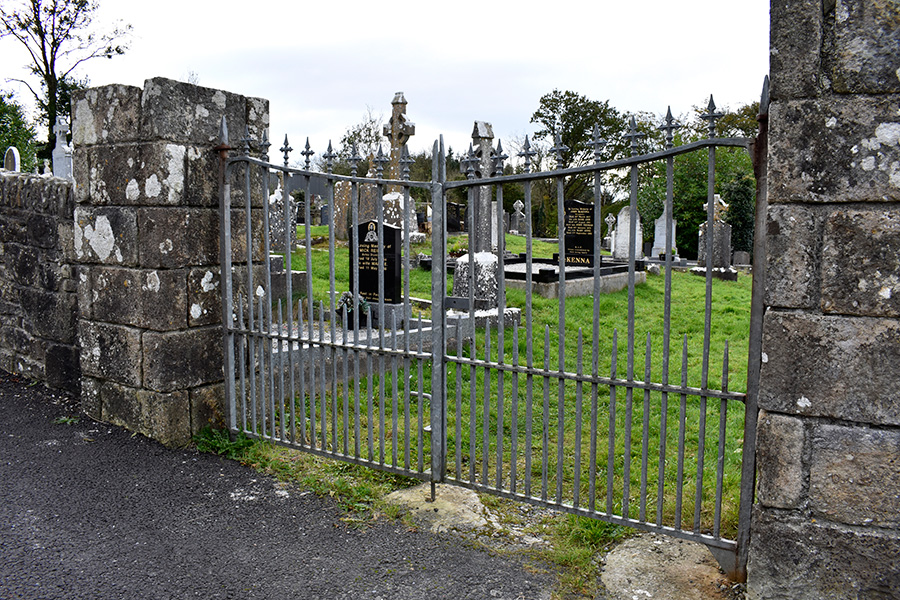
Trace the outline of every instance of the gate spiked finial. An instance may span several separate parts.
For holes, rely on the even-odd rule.
[[[358,164],[362,161],[362,157],[358,155],[357,147],[354,141],[351,146],[351,156],[347,159],[351,164],[351,176],[356,177],[358,172]]]
[[[268,139],[267,131],[264,130],[263,133],[262,139],[259,144],[261,158],[264,162],[268,162],[269,160],[268,150],[271,145]]]
[[[494,171],[493,175],[498,176],[503,176],[504,161],[508,158],[508,155],[504,154],[501,141],[498,138],[498,144],[495,155],[494,164]]]
[[[336,154],[333,152],[331,140],[329,140],[327,151],[323,155],[326,161],[326,169],[328,174],[332,174],[333,170],[333,165]]]
[[[310,169],[310,157],[316,153],[312,150],[309,142],[309,138],[307,137],[305,145],[305,149],[301,153],[305,158],[305,169],[308,170]]]
[[[228,135],[228,129],[226,120],[225,116],[223,116],[220,123],[219,133],[218,138],[219,144],[223,146],[227,146],[229,142]]]
[[[525,158],[525,163],[524,167],[525,173],[531,173],[532,158],[538,153],[536,151],[532,150],[528,136],[526,135],[524,143],[522,148],[522,152],[518,153],[518,156]]]
[[[607,146],[607,140],[601,137],[599,124],[595,123],[593,128],[592,139],[589,145],[593,148],[595,163],[600,163],[602,150]]]
[[[556,168],[559,169],[563,168],[564,164],[563,154],[570,149],[562,143],[561,136],[558,132],[555,136],[555,144],[551,151],[555,153],[557,157],[557,163]]]
[[[472,144],[470,143],[466,158],[461,161],[461,165],[466,165],[465,173],[466,172],[467,179],[471,180],[475,179],[475,170],[474,166],[477,162],[477,158],[476,158]]]
[[[623,135],[623,137],[630,140],[631,153],[634,157],[638,152],[638,145],[637,140],[645,136],[645,134],[638,132],[635,118],[632,116],[630,124],[630,128],[629,133]]]
[[[401,151],[401,156],[399,161],[401,165],[401,178],[404,180],[410,180],[410,165],[414,164],[415,160],[410,157],[407,145],[404,144]]]
[[[245,127],[245,131],[244,136],[241,140],[241,153],[246,156],[250,154],[251,145],[253,141],[250,136],[249,127]]]
[[[378,151],[374,161],[376,164],[376,171],[378,179],[383,179],[384,166],[391,161],[383,152],[381,145],[379,143]]]
[[[674,147],[674,131],[682,126],[676,121],[672,115],[670,105],[668,109],[664,124],[657,128],[661,131],[665,132],[666,146],[667,149]]]
[[[724,116],[724,113],[716,112],[716,106],[711,93],[706,115],[700,115],[700,118],[708,121],[709,138],[714,138],[716,133],[716,121]]]
[[[284,157],[284,166],[287,167],[289,163],[289,155],[293,148],[289,144],[287,135],[285,135],[284,144],[279,150],[283,153]]]

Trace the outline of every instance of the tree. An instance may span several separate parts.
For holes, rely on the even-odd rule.
[[[112,31],[98,32],[93,30],[92,21],[98,6],[95,0],[29,0],[21,2],[17,8],[0,8],[0,37],[11,36],[20,42],[30,54],[29,71],[40,79],[40,92],[24,80],[14,80],[25,84],[34,96],[40,108],[48,130],[47,153],[54,147],[56,137],[53,129],[58,115],[67,115],[70,109],[65,105],[69,93],[83,83],[73,76],[75,69],[85,62],[98,57],[111,58],[128,50],[125,42],[131,31],[131,25],[115,25]]]
[[[353,153],[354,145],[358,156],[362,158],[357,167],[357,174],[365,177],[369,168],[369,157],[376,155],[380,146],[385,153],[384,144],[386,139],[383,135],[383,118],[381,114],[375,115],[371,107],[367,107],[362,121],[347,128],[340,140],[336,152],[336,161],[333,167],[333,173],[344,175],[351,175],[351,164],[350,159]],[[319,158],[319,167],[324,171],[324,161],[320,153]],[[390,149],[389,145],[386,151],[389,157]]]
[[[22,107],[16,102],[11,93],[0,91],[0,152],[5,152],[8,147],[15,146],[19,152],[22,163],[22,172],[28,172],[33,171],[37,163],[36,154],[37,141],[33,126],[28,123]]]
[[[732,226],[732,247],[734,251],[743,251],[753,254],[753,241],[755,221],[755,180],[751,175],[733,180],[723,187],[722,195],[725,202],[730,204],[724,220]]]
[[[698,228],[707,218],[702,205],[707,202],[708,152],[703,150],[677,156],[674,161],[673,202],[673,217],[677,221],[676,244],[680,255],[693,259],[697,256]],[[752,245],[752,225],[755,202],[752,165],[749,154],[742,148],[716,148],[715,191],[728,203],[730,194],[739,199],[740,207],[736,212],[741,214],[739,229],[742,244]],[[638,209],[643,223],[651,223],[662,214],[666,191],[666,163],[661,161],[641,167],[638,197]],[[725,115],[717,122],[716,137],[756,135],[750,128],[750,114],[755,124],[758,104],[743,105],[736,111],[721,110]],[[707,138],[709,134],[707,122],[699,117],[708,111],[695,106],[690,117],[682,119],[684,126],[674,134],[674,142],[676,146]],[[653,228],[644,226],[645,237],[652,239]],[[744,224],[748,213],[750,224],[749,234]],[[749,198],[745,193],[750,185]],[[648,121],[644,128],[652,126]]]
[[[535,140],[543,140],[555,146],[557,137],[566,148],[561,154],[550,152],[559,168],[575,167],[593,163],[595,159],[594,148],[592,144],[595,124],[598,128],[600,137],[606,140],[606,145],[601,152],[601,160],[625,155],[627,126],[625,119],[608,101],[596,101],[571,91],[554,90],[540,98],[538,108],[531,118],[531,123],[536,123],[541,127],[534,134]],[[592,196],[592,178],[585,176],[567,178],[564,187],[565,198],[569,199],[590,200]]]

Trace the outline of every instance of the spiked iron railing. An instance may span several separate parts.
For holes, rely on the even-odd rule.
[[[410,181],[411,157],[403,146],[397,173],[384,174],[390,158],[379,148],[373,160],[374,178],[358,177],[358,148],[349,149],[350,176],[334,174],[336,155],[330,142],[321,157],[324,172],[311,171],[313,152],[307,138],[301,168],[289,168],[291,147],[285,136],[282,167],[268,163],[268,137],[257,144],[246,131],[236,154],[230,157],[225,126],[221,145],[223,316],[225,327],[226,391],[231,429],[310,452],[435,482],[445,481],[509,498],[705,543],[733,577],[744,577],[752,495],[761,301],[761,270],[755,273],[747,394],[729,391],[729,348],[724,343],[720,387],[711,387],[713,280],[707,268],[700,382],[688,385],[689,336],[682,337],[680,382],[670,382],[673,251],[673,181],[676,156],[706,150],[709,158],[707,222],[714,221],[716,147],[748,147],[751,139],[714,137],[721,116],[711,97],[704,115],[710,137],[675,147],[674,132],[680,127],[669,110],[659,129],[664,135],[664,149],[638,155],[641,134],[633,117],[626,134],[631,156],[603,160],[608,147],[597,126],[591,136],[593,164],[566,166],[567,147],[555,136],[555,170],[534,173],[535,150],[526,136],[520,152],[522,172],[503,175],[506,156],[499,140],[488,173],[483,173],[471,144],[460,163],[465,180],[447,181],[443,140],[434,143],[431,181]],[[627,169],[630,178],[626,361],[621,374],[618,331],[612,331],[610,356],[601,353],[601,261],[594,261],[593,323],[587,350],[582,330],[567,332],[565,245],[558,249],[558,330],[536,326],[533,302],[533,185],[544,179],[555,184],[559,232],[564,232],[564,182],[572,176],[593,176],[594,224],[600,224],[603,174]],[[431,193],[432,219],[431,319],[411,318],[410,237],[402,239],[403,323],[378,300],[361,319],[359,259],[352,262],[347,303],[338,302],[335,227],[328,228],[328,291],[315,289],[310,204],[321,182],[334,217],[335,185],[349,185],[349,246],[359,249],[360,189],[369,185],[381,199],[387,186],[403,191],[403,223],[410,223],[410,194],[415,188]],[[476,256],[470,243],[467,298],[453,298],[448,290],[446,194],[455,188],[467,193],[469,232],[475,231],[473,204],[479,187],[491,186],[501,207],[505,185],[522,185],[525,218],[524,335],[507,320],[505,237],[498,234],[498,309],[495,320],[480,320],[475,294]],[[654,162],[666,163],[664,291],[661,370],[653,369],[654,343],[649,331],[644,342],[644,373],[637,375],[636,286],[639,261],[635,249],[639,168]],[[269,269],[269,218],[291,222],[290,193],[304,192],[304,259],[307,276],[299,299],[295,298],[289,259],[283,276]],[[737,443],[727,436],[728,406],[746,403],[738,528],[734,541],[723,532],[725,456]],[[374,224],[378,244],[375,273],[383,273],[386,265],[383,202],[376,202]],[[280,174],[285,201],[283,214],[272,216],[266,200],[271,172]],[[242,240],[233,245],[231,213],[233,185],[243,189]],[[758,209],[765,204],[765,163],[758,169]],[[718,435],[707,433],[706,415],[719,413]],[[272,278],[284,276],[284,293],[272,298]],[[284,248],[294,248],[297,231],[284,227]],[[593,253],[601,255],[600,225],[594,228]],[[758,235],[754,270],[765,264]],[[377,277],[378,298],[385,298],[385,277]],[[712,256],[713,235],[706,236],[707,256]],[[448,320],[449,306],[465,307]],[[550,360],[552,340],[556,342],[556,361]],[[502,232],[502,213],[495,227]],[[264,227],[253,227],[258,215]]]

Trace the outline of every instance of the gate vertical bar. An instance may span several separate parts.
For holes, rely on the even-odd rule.
[[[755,485],[755,460],[757,431],[759,382],[762,352],[762,333],[766,276],[766,248],[765,227],[768,203],[767,166],[768,135],[769,82],[767,76],[764,82],[758,118],[760,132],[751,147],[757,186],[754,238],[753,273],[747,384],[747,397],[745,405],[744,436],[736,557],[734,572],[728,575],[737,581],[746,581],[749,550],[751,515]]]
[[[226,420],[232,433],[236,430],[236,404],[234,384],[235,370],[234,343],[233,289],[231,265],[231,186],[228,182],[228,172],[227,159],[229,149],[227,123],[223,115],[220,126],[219,143],[214,149],[219,158],[219,186],[220,196],[219,200],[220,216],[220,277],[222,284],[222,316],[225,365],[225,378],[224,383]]]
[[[446,178],[443,136],[433,146],[432,182],[431,188],[432,200],[432,374],[430,418],[431,430],[431,496],[433,501],[435,493],[435,484],[444,480],[446,457],[446,442],[445,429],[446,417],[445,394],[446,390],[445,331],[445,314],[443,300],[446,294],[446,284],[445,269],[446,265],[445,250],[446,233],[444,195],[443,184]],[[419,336],[421,340],[422,332],[420,320],[419,325]]]

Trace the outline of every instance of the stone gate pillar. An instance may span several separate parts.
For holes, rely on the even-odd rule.
[[[769,150],[769,209],[767,217],[767,280],[757,446],[758,486],[752,525],[748,589],[751,598],[896,598],[900,587],[900,290],[900,30],[898,3],[887,0],[856,2],[845,0],[773,0],[771,7],[771,90]]]
[[[145,81],[144,88],[113,85],[78,92],[73,99],[73,130],[76,201],[73,248],[78,269],[79,315],[77,331],[80,348],[83,411],[97,419],[118,424],[168,444],[186,444],[194,431],[222,417],[223,373],[219,272],[217,155],[212,151],[223,115],[238,138],[248,125],[251,137],[258,139],[268,124],[268,101],[158,78]]]

